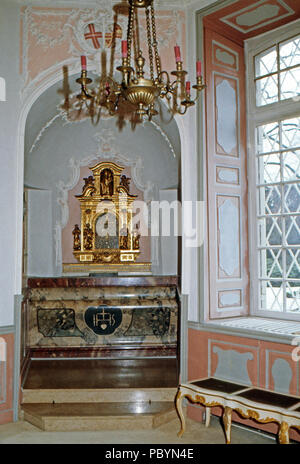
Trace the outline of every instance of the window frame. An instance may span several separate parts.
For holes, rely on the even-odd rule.
[[[276,102],[263,106],[256,106],[255,63],[255,56],[265,51],[278,43],[291,39],[299,34],[300,24],[300,19],[293,22],[256,37],[249,39],[245,42],[246,83],[247,119],[247,134],[248,146],[247,155],[248,177],[249,247],[250,293],[250,316],[296,321],[300,321],[300,313],[298,314],[260,309],[259,278],[258,228],[257,213],[257,187],[256,182],[257,178],[256,163],[257,159],[256,146],[256,128],[262,125],[287,119],[300,116],[300,97],[296,99],[292,98]]]

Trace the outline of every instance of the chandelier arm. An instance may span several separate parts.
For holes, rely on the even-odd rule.
[[[150,65],[150,75],[152,80],[154,80],[154,70],[153,55],[151,39],[151,32],[150,15],[149,8],[146,8],[145,12],[146,16],[147,32],[148,49]]]

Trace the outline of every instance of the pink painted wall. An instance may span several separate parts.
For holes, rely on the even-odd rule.
[[[0,365],[0,424],[4,424],[13,421],[13,383],[14,361],[14,335],[12,334],[2,335],[1,333],[0,338],[6,342],[6,363],[1,362]]]
[[[215,353],[215,347],[220,348],[224,352],[231,350],[236,353],[245,354],[249,354],[252,359],[248,359],[246,363],[247,373],[251,382],[250,385],[257,386],[274,392],[274,378],[272,369],[276,360],[286,360],[290,366],[291,376],[288,393],[292,395],[300,396],[300,361],[296,362],[292,360],[292,352],[295,347],[287,344],[269,342],[245,337],[236,336],[200,331],[193,329],[188,329],[188,379],[193,380],[209,376],[214,376],[218,367],[220,367],[221,358]],[[243,419],[235,413],[232,420],[254,427],[274,433],[278,431],[278,424],[259,424],[254,421]],[[188,415],[195,420],[202,421],[203,407],[188,407]],[[300,441],[300,432],[292,429],[290,433],[290,438]],[[212,413],[220,416],[222,412],[221,408],[213,408]],[[230,380],[240,382],[240,378]]]

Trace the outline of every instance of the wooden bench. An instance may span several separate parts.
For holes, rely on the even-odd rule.
[[[221,406],[224,410],[222,415],[227,445],[231,442],[231,431],[232,411],[236,411],[242,418],[250,418],[261,423],[266,423],[275,422],[279,424],[279,430],[278,437],[281,444],[289,444],[289,430],[292,426],[300,431],[300,397],[275,393],[263,389],[221,380],[216,378],[208,377],[179,385],[176,397],[176,407],[181,423],[181,429],[177,436],[181,437],[185,430],[185,418],[183,413],[182,404],[183,399],[186,398],[193,403],[198,403],[206,407],[206,420],[205,425],[209,426],[210,421],[211,407]]]

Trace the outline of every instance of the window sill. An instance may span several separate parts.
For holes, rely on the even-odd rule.
[[[300,336],[300,322],[294,321],[287,321],[271,319],[259,317],[236,317],[238,318],[222,319],[201,323],[189,322],[188,327],[198,330],[207,331],[212,331],[218,333],[223,333],[229,335],[246,337],[278,343],[282,343],[291,345],[292,340]]]

